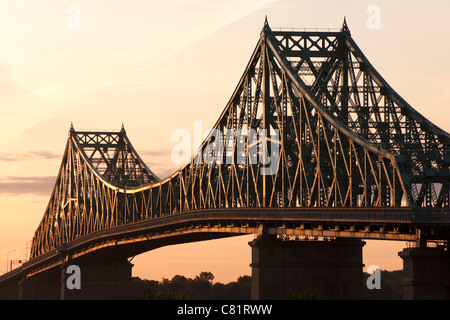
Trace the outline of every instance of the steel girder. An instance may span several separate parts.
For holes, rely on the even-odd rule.
[[[95,231],[120,225],[188,211],[222,208],[307,207],[449,207],[450,136],[432,124],[405,102],[376,71],[352,39],[346,23],[340,32],[320,32],[272,31],[266,22],[251,58],[233,94],[212,130],[190,162],[163,180],[158,179],[141,160],[129,141],[123,129],[119,132],[78,132],[71,128],[60,171],[48,207],[34,237],[31,256],[36,257],[63,244]]]
[[[345,22],[340,33],[332,32],[313,33],[303,32],[269,32],[275,46],[320,103],[337,119],[345,126],[363,139],[395,156],[405,189],[405,202],[418,206],[449,206],[449,193],[450,135],[434,125],[410,106],[381,76],[366,58],[353,39]],[[311,51],[316,52],[315,56],[307,53]]]

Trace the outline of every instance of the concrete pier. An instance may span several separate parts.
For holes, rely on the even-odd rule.
[[[358,239],[339,239],[327,241],[284,241],[269,235],[263,235],[248,243],[252,249],[252,285],[251,298],[257,300],[265,300],[307,298],[306,296],[312,293],[312,298],[340,300],[360,299],[363,286],[363,274],[362,249],[365,243]]]
[[[113,262],[90,261],[67,263],[58,269],[56,268],[48,272],[44,272],[36,276],[23,279],[20,284],[20,299],[26,300],[109,300],[130,299],[130,285],[132,277],[131,271],[133,265],[125,259],[120,261]],[[78,274],[67,272],[67,268],[72,265],[77,266],[79,271]],[[78,282],[79,286],[75,287],[72,285]]]
[[[403,260],[403,268],[405,275],[403,284],[404,300],[448,300],[450,297],[450,262],[448,252],[442,247],[430,247],[418,246],[420,247],[406,248],[398,254]]]

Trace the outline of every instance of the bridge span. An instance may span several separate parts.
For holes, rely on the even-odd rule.
[[[78,131],[71,127],[60,169],[48,206],[33,238],[30,261],[0,277],[0,297],[23,299],[125,299],[133,265],[128,258],[162,246],[255,233],[256,239],[249,243],[252,251],[252,299],[284,299],[289,290],[298,291],[308,286],[317,287],[328,299],[359,299],[362,288],[362,248],[366,239],[412,241],[418,245],[398,253],[403,259],[406,276],[404,290],[406,299],[446,299],[450,297],[447,246],[450,235],[450,135],[433,124],[409,105],[380,75],[361,51],[352,37],[345,21],[340,31],[272,31],[266,20],[252,56],[236,88],[210,134],[190,161],[164,180],[157,177],[140,158],[123,129],[115,132]],[[67,267],[76,264],[82,271],[81,289],[70,290],[67,286]]]

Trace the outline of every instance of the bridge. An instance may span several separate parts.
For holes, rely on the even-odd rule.
[[[125,299],[132,271],[131,257],[162,246],[249,234],[258,235],[250,244],[252,252],[252,299],[284,299],[289,291],[296,292],[308,286],[318,288],[328,299],[357,299],[362,289],[362,250],[365,239],[413,241],[416,245],[401,252],[406,276],[404,287],[405,299],[449,299],[448,244],[450,237],[450,135],[433,124],[406,102],[383,78],[372,65],[355,42],[345,21],[341,29],[320,31],[272,31],[266,19],[255,48],[241,78],[213,129],[190,160],[167,178],[161,180],[148,168],[132,145],[124,127],[114,132],[78,131],[71,125],[60,169],[46,210],[33,238],[30,260],[0,277],[0,297],[10,299]],[[81,289],[70,290],[66,284],[71,264],[81,269]]]

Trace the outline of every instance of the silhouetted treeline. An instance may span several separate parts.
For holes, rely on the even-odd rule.
[[[165,278],[161,281],[149,280],[142,280],[138,278],[133,279],[136,288],[133,292],[142,292],[141,296],[136,297],[139,299],[154,300],[171,300],[175,299],[198,300],[225,300],[229,299],[238,300],[246,300],[250,299],[251,281],[251,276],[241,276],[236,281],[225,284],[219,282],[213,283],[214,275],[210,272],[202,272],[194,278],[189,278],[179,275],[174,276],[171,280]]]
[[[193,278],[177,275],[170,279],[163,278],[163,281],[147,280],[143,280],[139,278],[133,278],[133,291],[136,299],[153,300],[250,300],[251,288],[251,276],[241,276],[235,281],[225,284],[218,282],[214,282],[214,275],[210,272],[202,272]],[[403,270],[397,271],[381,271],[381,289],[375,289],[371,290],[367,289],[365,285],[369,275],[364,272],[364,287],[362,300],[402,300],[403,292],[402,286],[403,274]],[[289,294],[285,299],[298,300],[317,300],[321,299],[322,294],[315,289],[306,288],[304,292],[293,294]]]

